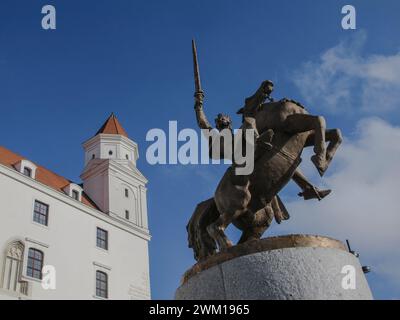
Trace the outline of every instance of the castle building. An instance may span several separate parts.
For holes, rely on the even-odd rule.
[[[146,179],[135,166],[138,156],[138,145],[131,140],[113,113],[96,134],[84,143],[84,167],[81,177],[83,184],[75,183],[3,147],[0,147],[0,202],[1,206],[0,239],[0,299],[150,299],[150,290],[148,244],[150,237],[148,226],[146,195]]]

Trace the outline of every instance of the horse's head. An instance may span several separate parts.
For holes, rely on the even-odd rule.
[[[259,90],[260,90],[267,96],[268,96],[273,92],[274,86],[273,82],[269,80],[264,80],[261,85]]]
[[[273,82],[269,80],[266,80],[262,82],[260,86],[255,93],[251,96],[245,99],[245,106],[240,109],[237,113],[238,114],[242,114],[246,112],[244,111],[250,112],[255,110],[252,110],[256,108],[260,105],[268,98],[271,100],[270,96],[273,91],[274,87],[274,86]]]

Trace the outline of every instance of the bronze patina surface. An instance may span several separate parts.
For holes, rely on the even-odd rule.
[[[185,273],[180,283],[183,284],[189,279],[195,275],[203,271],[220,264],[233,259],[250,254],[286,248],[307,247],[329,248],[347,251],[346,247],[341,241],[327,237],[315,235],[307,235],[293,234],[295,235],[290,235],[271,237],[244,243],[230,247],[223,251],[215,254],[197,263]]]
[[[298,168],[304,148],[312,147],[314,152],[310,159],[321,176],[325,173],[342,141],[340,129],[328,129],[323,116],[309,113],[303,105],[295,100],[286,98],[275,100],[271,97],[274,87],[273,81],[264,80],[254,94],[245,99],[244,105],[238,112],[242,117],[242,124],[238,133],[233,132],[231,116],[219,113],[215,119],[215,128],[212,139],[209,134],[213,127],[206,116],[203,104],[205,95],[201,85],[197,49],[193,40],[192,46],[193,52],[195,87],[195,100],[194,107],[198,126],[202,129],[209,142],[210,158],[215,159],[227,159],[232,161],[232,165],[225,172],[211,198],[198,204],[187,226],[189,247],[194,250],[194,258],[198,261],[202,261],[218,252],[232,252],[228,248],[233,245],[225,233],[226,228],[233,223],[242,233],[239,244],[250,242],[249,246],[241,246],[233,250],[254,250],[253,241],[259,240],[275,220],[278,224],[290,218],[289,214],[278,194],[291,179],[301,188],[299,195],[305,200],[314,199],[323,200],[332,190],[320,190],[311,183]],[[236,171],[244,165],[235,161],[236,149],[245,151],[248,145],[254,146],[249,153],[253,166],[251,171],[241,174]],[[237,137],[239,142],[231,144]]]

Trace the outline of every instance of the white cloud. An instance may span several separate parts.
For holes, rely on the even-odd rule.
[[[361,52],[366,42],[366,36],[365,32],[359,32],[353,37],[329,49],[322,54],[317,61],[308,61],[293,73],[293,80],[307,104],[314,108],[318,108],[333,113],[351,113],[358,111],[375,114],[389,112],[398,106],[400,102],[400,52],[393,55],[362,55]]]
[[[382,120],[375,118],[369,118],[359,122],[354,139],[346,140],[339,150],[335,159],[336,171],[323,179],[326,185],[333,190],[332,194],[320,202],[312,202],[300,200],[290,201],[287,206],[291,214],[291,219],[280,227],[281,231],[295,233],[306,233],[326,235],[343,240],[350,239],[356,249],[360,252],[362,261],[372,265],[375,272],[391,281],[400,284],[400,167],[400,128],[392,126]]]

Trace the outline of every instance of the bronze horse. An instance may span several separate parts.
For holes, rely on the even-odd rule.
[[[242,179],[235,175],[234,165],[227,169],[216,190],[213,198],[199,204],[196,209],[187,227],[189,236],[189,246],[194,249],[196,260],[201,260],[215,253],[218,245],[220,251],[232,245],[224,231],[231,222],[243,232],[239,243],[259,239],[270,225],[274,216],[277,223],[290,218],[282,202],[277,195],[292,177],[300,163],[302,151],[306,147],[313,146],[315,154],[311,158],[322,177],[341,142],[341,134],[339,129],[326,130],[324,117],[311,115],[300,104],[290,100],[284,99],[277,102],[264,103],[254,116],[257,130],[260,135],[257,141],[255,157],[254,172]],[[326,141],[330,142],[326,148]]]
[[[199,204],[187,225],[189,246],[194,249],[195,260],[202,260],[215,253],[217,249],[223,250],[232,245],[224,232],[228,225],[232,223],[244,232],[238,243],[260,239],[269,226],[274,218],[278,223],[289,218],[289,215],[278,195],[278,194],[294,175],[301,161],[301,155],[304,147],[314,146],[314,154],[311,159],[322,177],[341,142],[341,133],[339,129],[326,130],[325,118],[318,116],[310,115],[302,105],[292,100],[284,99],[274,103],[269,95],[274,87],[272,81],[264,81],[255,94],[245,100],[245,106],[238,112],[243,114],[243,130],[254,129],[258,137],[256,141],[254,171],[246,176],[236,176],[235,164],[228,168],[215,191],[214,197]],[[202,118],[202,100],[204,96],[201,86],[196,46],[192,41],[195,82],[196,116]],[[212,128],[204,118],[203,127]],[[222,127],[230,122],[225,120],[221,122]],[[268,97],[271,102],[263,103]],[[330,142],[326,148],[326,141]]]

